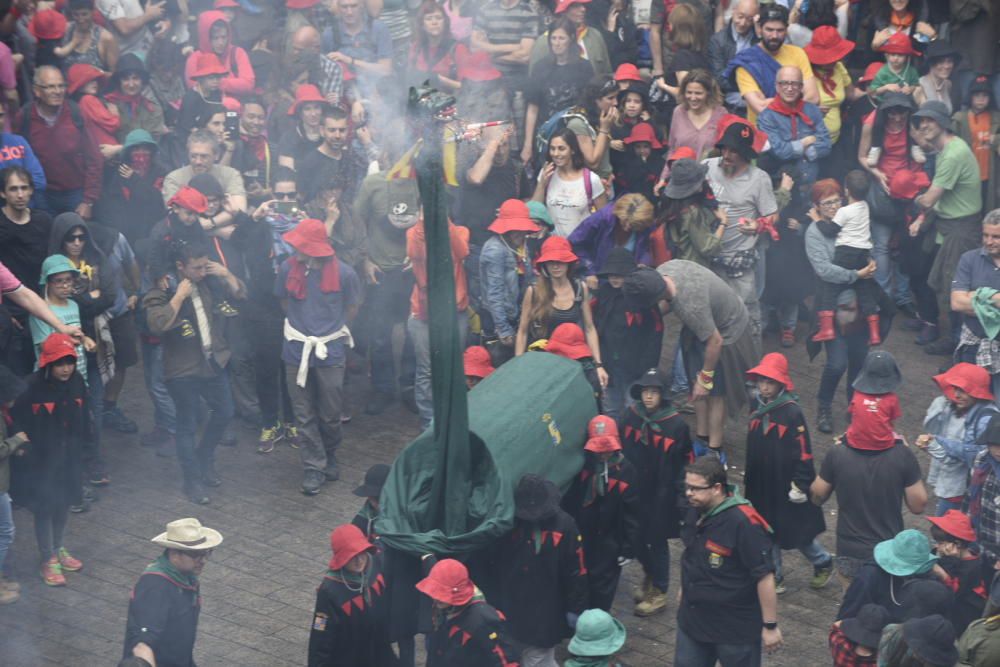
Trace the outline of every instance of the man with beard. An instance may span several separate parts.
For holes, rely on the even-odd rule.
[[[757,116],[775,98],[777,73],[780,66],[796,66],[803,74],[803,96],[806,102],[819,104],[819,93],[808,57],[802,48],[785,43],[789,20],[789,9],[777,4],[770,4],[761,9],[759,16],[761,39],[756,48],[745,49],[736,54],[722,74],[727,78],[734,78],[737,86],[747,105],[747,118],[752,125],[756,125]]]
[[[342,182],[348,196],[352,198],[365,174],[366,167],[352,149],[347,113],[339,107],[328,107],[323,113],[320,129],[322,140],[321,144],[303,157],[297,167],[300,190],[306,202],[310,201],[331,182]],[[366,126],[355,131],[360,141],[367,147],[372,145],[371,133]]]
[[[985,367],[991,373],[991,382],[994,392],[1000,388],[1000,362],[992,342],[977,314],[977,310],[996,313],[1000,305],[1000,270],[1000,209],[988,213],[982,223],[982,247],[965,252],[959,260],[950,292],[951,309],[962,318],[961,341],[956,354],[957,360],[979,365],[980,349],[988,351],[990,363]],[[993,297],[980,298],[979,289],[993,292]]]
[[[211,131],[203,129],[192,132],[187,141],[189,164],[168,173],[164,180],[162,189],[164,201],[168,203],[181,188],[189,184],[192,178],[200,174],[211,174],[222,186],[225,196],[224,209],[211,217],[202,219],[202,227],[208,232],[222,228],[231,227],[234,223],[234,211],[241,212],[247,208],[246,193],[241,175],[236,169],[224,165],[216,164],[215,158],[218,150],[218,139]]]
[[[729,63],[736,54],[755,45],[759,41],[754,28],[754,18],[759,12],[758,0],[739,0],[733,5],[731,22],[712,36],[707,47],[707,54],[712,70],[725,96],[726,107],[736,112],[746,112],[746,103],[734,82],[723,74],[726,70]]]

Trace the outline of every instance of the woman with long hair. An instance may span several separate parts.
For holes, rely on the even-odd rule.
[[[669,44],[674,56],[665,70],[663,76],[654,80],[657,86],[675,98],[680,95],[680,83],[689,72],[695,69],[711,70],[706,54],[707,38],[705,23],[699,11],[689,4],[677,4],[668,14],[668,24],[670,37]]]
[[[532,199],[545,204],[554,222],[554,235],[567,238],[590,213],[605,206],[608,198],[602,180],[586,167],[582,151],[576,134],[567,127],[556,132],[551,138],[549,144],[549,160],[542,169]]]
[[[577,105],[582,114],[569,118],[566,123],[566,127],[573,131],[576,135],[585,166],[594,171],[603,179],[609,179],[613,172],[609,155],[612,126],[618,121],[619,113],[617,106],[619,88],[613,79],[603,76],[595,76],[580,92]]]
[[[935,40],[938,35],[936,29],[930,24],[928,3],[923,0],[875,0],[872,4],[872,14],[874,30],[871,46],[873,50],[877,50],[887,42],[892,35],[901,32],[911,37],[924,42]]]
[[[409,86],[417,86],[428,80],[432,86],[442,90],[457,90],[461,87],[457,77],[453,51],[456,42],[451,31],[451,18],[435,0],[426,0],[418,9],[414,19],[415,27],[415,34],[410,44],[408,63],[407,82]]]
[[[581,50],[574,37],[575,29],[567,19],[559,18],[550,28],[547,34],[549,54],[535,66],[525,96],[527,103],[525,125],[526,140],[521,153],[522,160],[526,163],[533,157],[535,129],[554,114],[573,105],[576,100],[578,90],[593,78],[594,71],[590,62],[582,57]]]

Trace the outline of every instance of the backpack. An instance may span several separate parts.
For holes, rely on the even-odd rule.
[[[536,160],[542,163],[547,159],[550,139],[557,131],[564,128],[571,119],[578,118],[590,125],[582,108],[575,106],[556,112],[537,129],[535,139],[535,152]]]
[[[31,110],[32,103],[30,102],[21,107],[20,111],[21,115],[20,135],[30,142]],[[69,105],[70,113],[73,124],[82,135],[86,134],[84,122],[80,109],[76,102],[72,100],[67,99],[63,102]]]

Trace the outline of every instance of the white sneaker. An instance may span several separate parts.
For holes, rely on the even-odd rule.
[[[919,164],[924,164],[927,160],[925,153],[919,145],[915,144],[911,146],[911,156],[914,161]]]
[[[867,158],[867,162],[868,166],[873,168],[877,166],[880,159],[883,150],[879,147],[872,147],[869,151]]]

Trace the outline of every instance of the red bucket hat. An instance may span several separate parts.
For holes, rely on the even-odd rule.
[[[858,85],[870,83],[874,79],[878,72],[885,63],[880,62],[873,62],[868,65],[857,82]]]
[[[920,52],[913,48],[910,36],[902,32],[896,32],[881,46],[877,50],[884,53],[891,54],[898,54],[912,56],[921,56]]]
[[[662,145],[657,138],[653,126],[645,122],[640,122],[633,127],[629,135],[624,141],[625,145],[640,142],[646,142],[650,143],[652,148],[657,150],[662,148]]]
[[[949,535],[966,542],[974,542],[976,539],[976,534],[972,526],[970,518],[959,510],[952,509],[947,511],[944,515],[936,517],[927,517],[928,521],[935,525]]]
[[[208,201],[204,194],[192,187],[188,186],[183,186],[167,203],[168,207],[175,204],[190,211],[200,214],[204,213],[208,207]]]
[[[585,335],[581,327],[574,323],[564,323],[556,327],[549,339],[545,351],[574,360],[578,360],[593,356],[591,351],[585,340]]]
[[[585,450],[597,453],[602,453],[618,451],[622,449],[616,422],[612,418],[605,415],[598,415],[589,422],[588,429],[588,439],[584,447]]]
[[[680,159],[686,159],[697,160],[697,155],[694,150],[694,149],[688,146],[680,146],[673,151],[673,152],[669,154],[667,161],[669,162],[673,162]]]
[[[75,360],[78,356],[76,345],[70,336],[62,333],[54,332],[47,337],[42,343],[38,361],[39,368],[44,368],[50,364],[66,357],[71,357]]]
[[[838,62],[847,56],[856,46],[855,42],[842,38],[835,27],[824,25],[816,28],[813,33],[811,41],[804,49],[811,63],[818,65],[828,65]]]
[[[614,74],[613,79],[616,81],[630,81],[641,82],[643,81],[636,65],[626,62],[619,65]]]
[[[229,73],[228,69],[223,65],[215,53],[197,51],[193,57],[193,69],[191,74],[191,78],[197,78],[215,75],[223,76]]]
[[[562,237],[550,236],[542,244],[539,255],[534,261],[536,269],[542,264],[546,262],[553,261],[565,263],[572,263],[578,261],[579,258],[573,253],[571,244],[567,239]]]
[[[554,14],[560,14],[566,11],[571,5],[576,3],[581,4],[587,4],[591,2],[591,0],[559,0],[554,10]]]
[[[318,258],[334,256],[335,252],[329,240],[326,228],[323,222],[317,219],[307,219],[301,221],[296,227],[282,235],[283,239],[296,250],[310,257]]]
[[[415,588],[432,599],[451,606],[462,606],[468,603],[473,597],[475,588],[469,576],[466,566],[454,559],[445,559],[436,563],[431,569],[427,577],[417,583]]]
[[[489,351],[484,346],[473,346],[466,349],[463,354],[464,374],[468,376],[479,378],[485,378],[495,371]]]
[[[530,218],[530,212],[526,203],[518,199],[508,199],[501,204],[496,218],[487,229],[492,232],[499,234],[515,231],[520,231],[532,233],[538,232],[541,228]]]
[[[356,526],[352,524],[344,524],[334,529],[330,535],[330,542],[332,554],[329,564],[330,570],[338,570],[344,567],[353,557],[365,552],[374,552],[376,548],[365,536],[363,532]]]
[[[297,114],[300,105],[305,103],[312,102],[327,104],[327,100],[321,93],[317,86],[310,84],[303,84],[298,87],[295,94],[295,102],[292,104],[287,113],[290,117]]]
[[[67,82],[68,86],[67,90],[70,95],[74,94],[81,88],[92,81],[103,79],[109,75],[102,70],[89,64],[77,63],[70,67],[67,73]]]
[[[773,380],[783,385],[786,391],[790,391],[794,390],[794,385],[790,377],[788,367],[788,360],[782,353],[774,352],[764,356],[756,367],[752,368],[746,372],[748,376],[759,376]]]
[[[890,197],[895,199],[910,200],[914,199],[920,192],[930,187],[931,183],[929,178],[923,170],[916,170],[902,169],[895,172],[890,180],[889,189]]]
[[[991,380],[989,372],[984,368],[964,361],[956,364],[943,373],[933,377],[944,395],[951,401],[955,400],[954,388],[958,388],[978,400],[993,400],[994,396],[991,390]]]
[[[51,9],[36,12],[28,24],[28,30],[37,40],[46,39],[51,40],[62,39],[66,32],[67,26],[67,20],[65,16],[57,10]]]

